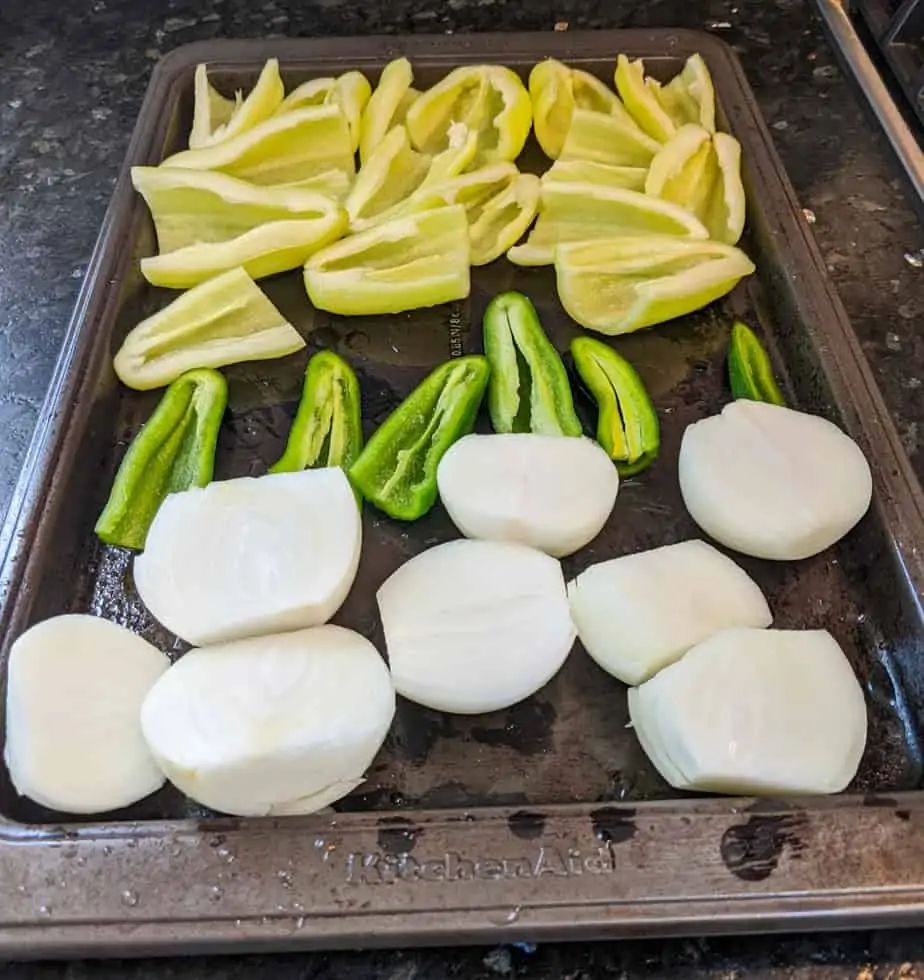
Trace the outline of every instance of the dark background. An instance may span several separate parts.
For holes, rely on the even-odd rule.
[[[798,0],[664,0],[634,3],[611,0],[352,0],[0,0],[0,516],[5,511],[152,67],[160,56],[181,43],[216,37],[314,36],[347,34],[663,26],[707,29],[735,45],[801,202],[919,476],[924,475],[922,385],[924,378],[924,339],[916,329],[924,315],[924,235],[885,143],[838,70],[809,4]],[[924,935],[883,932],[829,936],[586,944],[572,946],[264,956],[163,961],[26,965],[0,964],[1,980],[177,978],[272,980],[435,980],[507,976],[551,980],[650,977],[777,980],[924,980]]]

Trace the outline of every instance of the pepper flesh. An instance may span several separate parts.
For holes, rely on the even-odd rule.
[[[660,440],[657,414],[641,379],[630,363],[605,343],[589,337],[578,337],[571,343],[571,351],[576,370],[598,405],[597,441],[613,460],[620,475],[631,476],[644,470],[657,458]]]
[[[557,351],[544,332],[534,306],[526,296],[516,292],[505,292],[495,297],[489,304],[484,316],[484,347],[491,369],[488,397],[489,410],[494,430],[499,433],[530,432],[548,435],[580,436],[584,430],[575,412],[567,372]]]
[[[486,358],[478,354],[451,360],[436,368],[386,419],[369,440],[349,473],[355,488],[376,507],[395,519],[413,521],[429,511],[437,499],[436,471],[440,460],[453,443],[471,431],[488,383],[490,368]]]
[[[280,358],[305,347],[305,341],[243,269],[239,267],[205,281],[183,293],[130,330],[113,360],[114,371],[124,385],[140,391],[167,385],[184,373],[195,368],[215,368],[239,362]]]
[[[347,362],[331,351],[321,351],[311,358],[306,369],[302,395],[283,456],[269,469],[269,473],[292,472],[340,465],[347,472],[360,453],[363,442],[359,383],[354,372]]]
[[[773,377],[772,367],[768,354],[753,331],[741,321],[736,321],[732,327],[728,353],[728,365],[730,385],[734,398],[759,401],[785,406],[785,400]]]
[[[128,548],[143,550],[149,527],[167,494],[205,486],[212,480],[216,446],[221,422],[227,403],[227,383],[217,370],[202,368],[186,372],[170,384],[153,413],[132,442],[119,468],[108,501],[95,526],[95,533],[106,543]]]

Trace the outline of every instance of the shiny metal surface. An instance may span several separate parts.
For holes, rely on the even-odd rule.
[[[847,3],[843,0],[814,0],[829,36],[844,65],[853,76],[868,101],[920,200],[924,203],[924,152],[893,98],[867,51],[851,20]]]

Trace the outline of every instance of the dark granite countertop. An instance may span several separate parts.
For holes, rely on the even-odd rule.
[[[182,43],[207,38],[423,32],[650,26],[706,28],[721,35],[738,50],[819,244],[919,475],[924,475],[924,423],[919,390],[924,380],[924,336],[915,328],[924,316],[923,234],[887,148],[835,65],[814,17],[804,0],[521,0],[366,0],[69,0],[8,0],[0,5],[0,515],[5,511],[153,64],[162,54]],[[748,939],[511,948],[272,956],[130,963],[22,966],[0,964],[3,980],[98,977],[251,978],[274,980],[375,977],[390,980],[497,977],[591,980],[607,977],[783,978],[873,980],[924,977],[924,938],[910,932],[785,939]]]

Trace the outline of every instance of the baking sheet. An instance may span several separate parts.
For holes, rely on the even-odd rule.
[[[667,78],[696,50],[705,56],[715,80],[722,124],[741,140],[749,208],[744,247],[759,270],[721,303],[670,324],[613,341],[642,374],[662,419],[662,458],[648,472],[623,484],[612,518],[600,538],[564,563],[568,578],[591,562],[697,535],[680,502],[675,460],[684,426],[725,404],[724,352],[731,320],[740,316],[762,333],[793,403],[838,421],[861,443],[876,471],[875,507],[839,547],[805,562],[780,564],[738,559],[765,589],[779,627],[825,627],[842,643],[866,691],[871,723],[867,751],[850,795],[835,801],[767,803],[742,818],[747,802],[678,797],[651,768],[627,726],[624,686],[601,672],[577,646],[559,676],[532,698],[506,711],[474,718],[449,717],[401,701],[392,731],[364,786],[336,805],[337,815],[279,822],[218,819],[169,788],[123,813],[77,822],[20,799],[0,774],[0,869],[21,875],[28,841],[29,875],[49,862],[68,869],[73,885],[36,884],[0,903],[0,943],[24,954],[85,947],[95,952],[233,945],[375,944],[465,938],[496,942],[517,934],[562,936],[798,927],[801,913],[812,907],[832,926],[858,921],[845,891],[875,887],[876,899],[856,899],[868,917],[891,886],[903,889],[892,919],[911,912],[908,882],[924,881],[921,845],[892,853],[916,813],[921,772],[920,717],[924,695],[920,493],[839,303],[829,284],[733,53],[713,37],[685,31],[203,43],[168,55],[155,74],[125,164],[155,163],[182,145],[191,121],[193,67],[207,60],[222,91],[251,85],[266,57],[278,56],[287,85],[359,67],[373,80],[388,59],[404,53],[413,60],[417,86],[427,86],[456,64],[500,60],[522,73],[550,53],[610,80],[616,52],[645,57],[650,72]],[[186,648],[151,619],[134,593],[129,552],[99,544],[91,531],[123,452],[159,396],[122,389],[111,371],[111,357],[132,325],[170,298],[142,281],[136,260],[154,250],[151,219],[122,174],[0,545],[1,656],[30,623],[59,612],[88,610],[129,626],[177,657]],[[390,317],[342,318],[310,310],[298,271],[260,283],[309,342],[300,356],[226,368],[231,397],[216,460],[216,478],[260,474],[281,453],[309,354],[330,347],[351,360],[361,380],[364,422],[370,432],[431,368],[448,357],[479,351],[481,313],[495,292],[516,288],[531,296],[553,341],[563,350],[577,330],[559,308],[551,269],[523,270],[503,260],[473,272],[472,296],[462,303]],[[456,534],[441,507],[413,525],[399,525],[366,506],[362,565],[352,593],[334,621],[361,630],[382,648],[374,590],[404,559]],[[833,858],[850,833],[875,834],[883,845],[871,852]],[[191,868],[217,862],[201,890]],[[543,160],[531,144],[520,164],[538,170]],[[113,937],[111,930],[127,921],[137,928]]]

